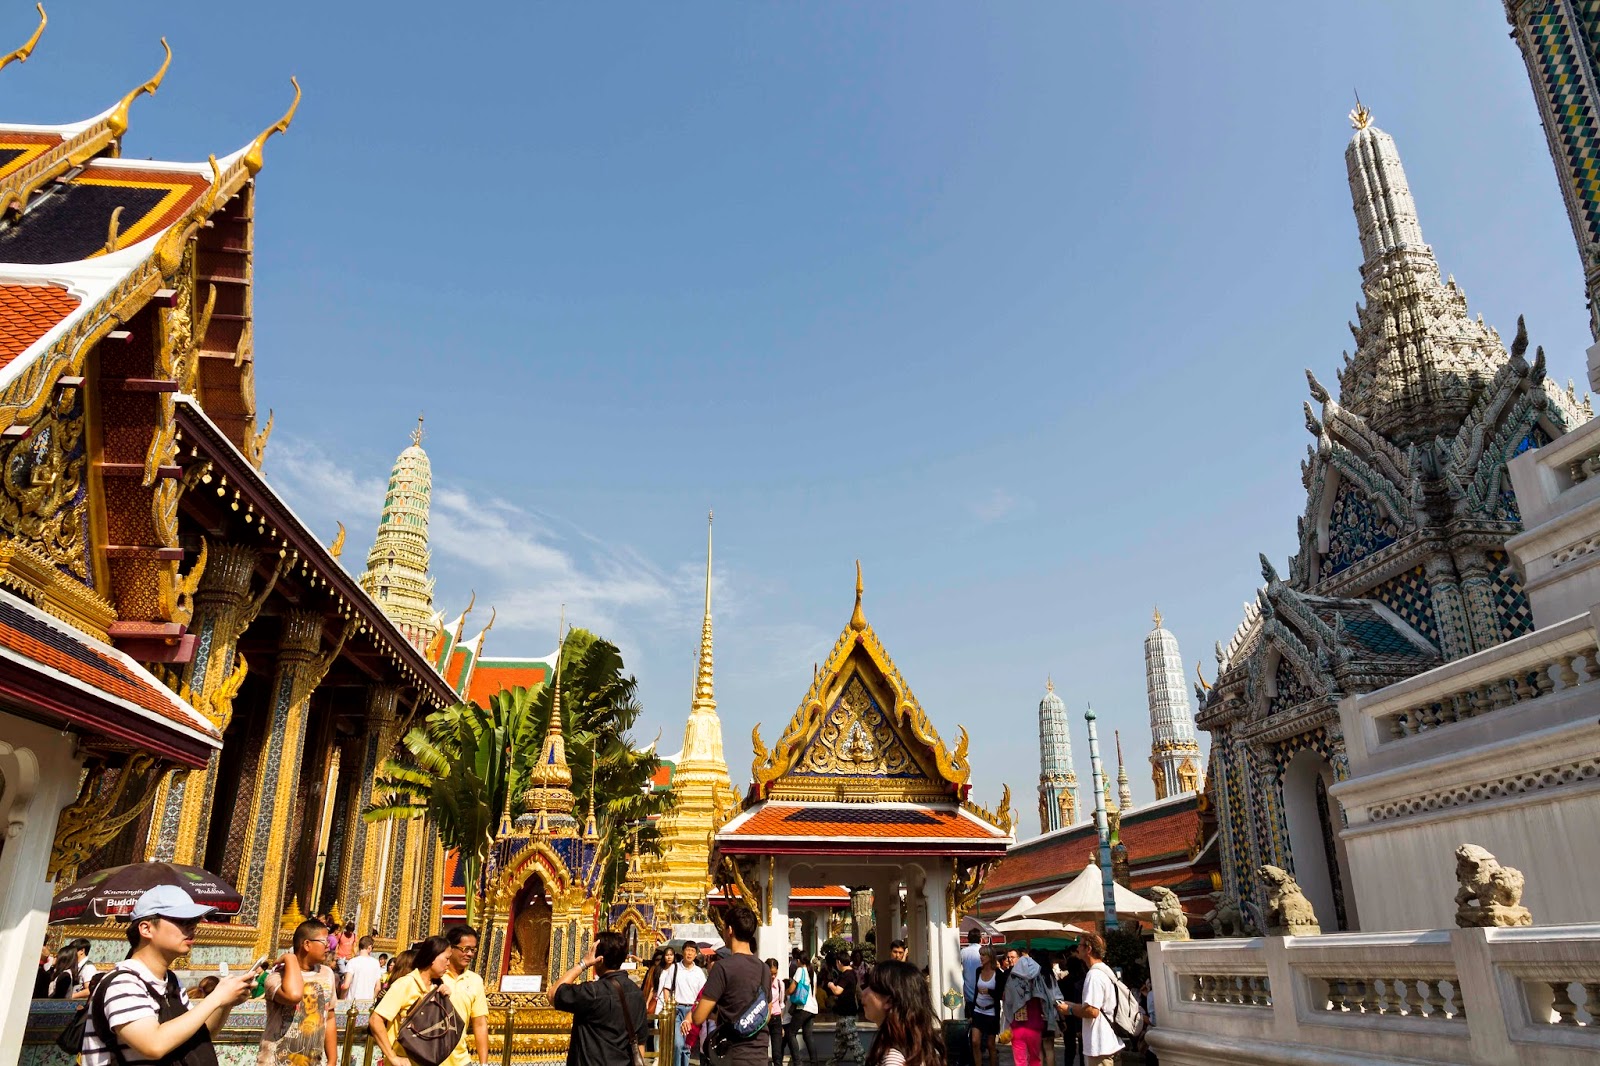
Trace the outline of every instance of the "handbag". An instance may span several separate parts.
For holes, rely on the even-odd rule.
[[[618,999],[619,1005],[627,1031],[630,1055],[630,1066],[645,1066],[643,1052],[637,1036],[637,1030],[628,1008],[621,986],[612,980],[613,989]]]
[[[789,998],[790,1005],[804,1009],[811,996],[811,985],[808,971],[801,969],[795,980],[795,989]]]
[[[415,1004],[400,1027],[397,1040],[406,1058],[422,1066],[439,1066],[449,1058],[464,1035],[464,1021],[441,985],[437,985]]]

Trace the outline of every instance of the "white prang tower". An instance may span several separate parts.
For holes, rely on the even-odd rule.
[[[1152,737],[1151,760],[1156,800],[1161,800],[1180,793],[1198,791],[1203,787],[1203,767],[1189,695],[1186,687],[1179,646],[1175,636],[1162,626],[1162,616],[1158,608],[1154,613],[1155,628],[1148,634],[1144,642],[1150,722]]]
[[[1073,766],[1070,736],[1065,705],[1054,689],[1053,680],[1047,679],[1047,691],[1039,705],[1040,760],[1039,803],[1041,833],[1047,833],[1075,823],[1078,811],[1078,783]]]

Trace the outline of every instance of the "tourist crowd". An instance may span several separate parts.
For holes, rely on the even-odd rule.
[[[37,992],[88,1001],[61,1040],[87,1066],[217,1066],[212,1040],[237,1004],[260,994],[266,1007],[256,1066],[333,1066],[338,1060],[337,1005],[341,999],[370,1002],[369,1029],[384,1066],[489,1066],[488,1004],[482,977],[472,969],[480,936],[471,926],[456,925],[389,958],[372,955],[373,939],[314,917],[294,929],[290,950],[244,973],[209,976],[192,989],[182,988],[172,966],[193,947],[196,927],[212,910],[173,885],[146,890],[131,909],[126,959],[104,972],[87,962],[88,942],[76,939],[40,968]],[[892,942],[888,958],[869,966],[859,950],[811,959],[794,950],[784,973],[778,960],[755,955],[757,917],[745,906],[725,913],[726,947],[711,952],[694,943],[656,954],[639,982],[632,978],[625,939],[616,932],[599,933],[589,954],[552,982],[550,1006],[573,1015],[568,1066],[641,1066],[656,1029],[651,1017],[672,1010],[671,1066],[758,1066],[820,1066],[813,1027],[824,998],[835,1022],[831,1066],[946,1066],[946,1048],[926,973],[907,962],[904,942]],[[997,1043],[1009,1043],[1015,1066],[1055,1066],[1054,1040],[1061,1039],[1067,1066],[1113,1064],[1125,1045],[1111,1024],[1122,986],[1104,961],[1105,941],[1094,933],[1082,933],[1075,953],[1058,972],[1050,953],[1009,950],[997,956],[974,932],[962,953],[963,991],[971,1027],[971,1066],[998,1066]],[[865,1050],[856,1027],[862,1015],[877,1028]],[[656,1061],[667,1066],[666,1047]]]

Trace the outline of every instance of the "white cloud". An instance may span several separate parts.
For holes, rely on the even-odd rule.
[[[436,483],[430,509],[429,542],[437,585],[436,604],[448,614],[465,606],[468,590],[476,590],[480,620],[487,620],[489,604],[497,610],[496,632],[547,633],[540,645],[554,644],[558,609],[565,602],[571,620],[623,642],[639,621],[687,624],[699,618],[681,575],[666,573],[628,547],[614,547],[599,538],[498,497],[484,497]],[[386,484],[381,477],[364,477],[343,465],[312,442],[292,437],[275,439],[271,465],[275,483],[307,522],[319,530],[343,520],[351,533],[345,559],[353,571],[362,568],[368,532],[376,528]]]
[[[975,517],[982,523],[989,524],[1000,521],[1012,516],[1026,507],[1028,501],[1020,500],[1005,489],[996,487],[986,495],[972,501],[969,506]]]

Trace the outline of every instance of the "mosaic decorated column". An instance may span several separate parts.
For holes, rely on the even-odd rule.
[[[282,913],[286,860],[285,852],[291,830],[293,805],[300,802],[299,778],[309,697],[321,680],[332,658],[318,658],[324,624],[319,612],[299,609],[287,613],[279,649],[277,671],[273,681],[268,732],[258,759],[241,853],[237,886],[243,897],[239,921],[259,928],[257,949],[265,954],[275,947],[278,916]]]
[[[1434,551],[1424,560],[1438,629],[1442,655],[1448,660],[1459,658],[1472,653],[1475,648],[1467,604],[1454,563],[1448,554]]]
[[[384,924],[374,918],[378,911],[375,897],[377,874],[383,858],[381,851],[385,834],[383,823],[369,823],[361,816],[373,800],[373,784],[379,767],[393,749],[398,737],[397,705],[399,689],[392,685],[375,685],[368,688],[365,739],[361,753],[356,793],[348,815],[343,867],[339,878],[343,906],[360,931]]]
[[[193,704],[221,730],[226,728],[240,677],[235,678],[237,642],[259,611],[259,602],[251,610],[250,583],[260,555],[256,548],[243,545],[224,544],[208,550],[207,566],[195,595],[193,630],[196,636],[195,655],[185,669],[182,682],[190,689]],[[212,752],[206,769],[170,774],[159,788],[145,851],[146,859],[198,865],[204,845],[221,751]]]
[[[1466,604],[1470,630],[1475,650],[1487,649],[1501,642],[1502,637],[1494,586],[1494,568],[1484,551],[1470,550],[1461,553],[1457,561],[1462,580],[1461,587]]]

